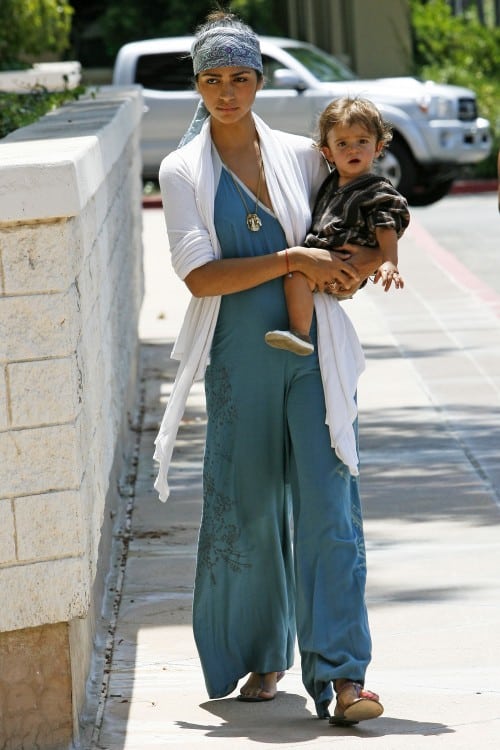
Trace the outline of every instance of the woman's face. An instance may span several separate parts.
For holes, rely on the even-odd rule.
[[[199,73],[197,80],[197,89],[201,96],[208,111],[212,117],[224,124],[232,124],[238,122],[250,111],[255,99],[256,92],[262,88],[263,82],[258,76],[254,69],[240,66],[209,69]]]

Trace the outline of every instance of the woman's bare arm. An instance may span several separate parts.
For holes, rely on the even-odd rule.
[[[357,270],[351,262],[347,263],[327,250],[321,250],[297,246],[266,255],[254,257],[215,260],[207,263],[189,273],[184,281],[193,295],[199,297],[224,295],[246,290],[284,275],[288,272],[300,272],[307,276],[319,290],[323,290],[328,283],[335,282],[348,289],[359,284],[360,278]]]

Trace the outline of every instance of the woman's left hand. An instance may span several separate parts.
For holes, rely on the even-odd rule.
[[[358,282],[353,285],[347,286],[330,286],[325,290],[339,299],[346,299],[351,298],[371,275],[375,274],[382,260],[382,254],[378,247],[369,247],[357,245],[347,244],[344,247],[330,251],[356,270],[358,274]]]
[[[351,264],[342,259],[342,254],[338,255],[324,249],[296,247],[288,249],[292,271],[299,271],[307,277],[312,288],[322,292],[335,293],[336,288],[348,291],[357,287],[361,280],[357,269]]]

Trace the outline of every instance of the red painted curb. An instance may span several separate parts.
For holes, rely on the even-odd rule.
[[[498,190],[498,181],[494,179],[483,180],[457,180],[452,186],[449,194],[479,193],[482,192],[493,192]]]
[[[142,208],[163,208],[162,200],[160,195],[153,195],[151,196],[142,196]]]

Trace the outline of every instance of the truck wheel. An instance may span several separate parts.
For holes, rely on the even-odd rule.
[[[432,184],[427,187],[419,186],[407,197],[409,204],[415,206],[426,206],[434,203],[446,196],[449,192],[455,179],[451,178],[441,182]]]
[[[374,165],[374,170],[380,175],[389,179],[394,187],[406,197],[413,193],[416,182],[417,171],[414,160],[405,144],[396,136],[383,157],[377,160]]]

